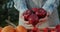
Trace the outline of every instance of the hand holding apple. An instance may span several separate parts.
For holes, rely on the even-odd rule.
[[[47,14],[47,12],[42,8],[32,8],[31,10],[27,10],[23,13],[24,21],[26,21],[30,24],[32,24],[35,28],[36,24],[43,22],[44,22],[48,19]]]

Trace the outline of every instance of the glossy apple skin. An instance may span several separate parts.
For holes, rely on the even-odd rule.
[[[40,18],[44,18],[45,17],[47,13],[44,9],[40,8],[33,8],[30,10],[26,10],[23,14],[25,21],[28,21],[28,18],[32,13],[37,15],[39,19]]]
[[[30,10],[26,10],[23,14],[25,22],[26,21],[28,21],[28,17],[32,14],[32,11]]]
[[[32,13],[29,17],[29,23],[33,25],[34,27],[38,22],[39,24],[39,19],[37,15],[33,14]]]
[[[44,9],[40,8],[39,10],[34,13],[40,18],[44,18],[47,14],[47,13]]]
[[[57,32],[60,32],[60,25],[57,25],[56,28]]]
[[[56,32],[56,29],[50,29],[50,32]]]
[[[49,32],[49,28],[45,28],[44,27],[43,32]]]
[[[35,27],[29,32],[39,32],[41,31],[37,28]]]

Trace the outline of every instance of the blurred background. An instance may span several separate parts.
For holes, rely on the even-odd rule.
[[[0,0],[0,26],[4,27],[5,26],[12,24],[10,22],[12,22],[14,25],[18,25],[18,20],[19,20],[19,12],[14,8],[14,3],[13,0]],[[60,4],[57,9],[58,9],[59,17],[60,18]],[[10,24],[9,24],[10,23]]]

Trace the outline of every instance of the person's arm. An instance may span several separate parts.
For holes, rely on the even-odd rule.
[[[21,13],[22,13],[27,10],[27,8],[25,0],[14,0],[14,7]]]
[[[45,9],[50,15],[53,11],[55,7],[56,9],[59,3],[59,0],[47,0],[45,4],[44,4],[42,8]]]
[[[48,20],[48,16],[51,15],[54,9],[57,8],[58,4],[59,6],[59,0],[47,0],[45,4],[44,4],[42,8],[47,11],[47,14],[45,18],[40,19],[41,23],[41,24],[47,21]]]
[[[28,21],[25,21],[23,16],[21,15],[25,12],[24,11],[28,10],[25,0],[14,0],[14,6],[19,12],[19,25],[22,25],[28,27],[32,27],[32,25],[28,25],[28,23],[27,25]]]

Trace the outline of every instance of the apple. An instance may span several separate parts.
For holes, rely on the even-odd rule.
[[[56,28],[57,32],[60,32],[60,25],[57,25]]]
[[[60,29],[60,25],[58,25],[57,24],[56,29]]]
[[[47,13],[44,9],[40,8],[39,10],[34,13],[40,18],[44,18],[45,17]]]
[[[38,22],[39,24],[39,19],[37,15],[33,14],[32,13],[29,17],[29,23],[33,25],[34,27]]]
[[[28,21],[28,17],[32,14],[31,10],[26,10],[23,14],[25,22],[26,21]]]
[[[37,28],[35,27],[29,32],[39,32],[41,31]]]
[[[49,28],[45,28],[44,27],[43,32],[48,32],[49,30]]]
[[[51,29],[50,32],[56,32],[56,29]]]

